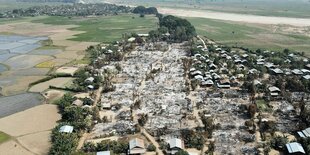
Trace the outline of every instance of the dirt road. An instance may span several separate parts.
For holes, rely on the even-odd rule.
[[[151,141],[152,144],[156,147],[156,151],[158,155],[164,155],[163,151],[160,149],[160,145],[158,143],[154,138],[154,137],[149,134],[144,128],[141,128],[141,133],[143,133],[146,138],[150,141]]]
[[[167,14],[184,17],[197,17],[213,19],[223,20],[239,22],[253,23],[266,24],[280,24],[296,26],[301,27],[306,26],[310,26],[310,19],[308,18],[301,18],[281,17],[263,16],[253,15],[239,14],[233,13],[229,13],[217,12],[201,10],[189,10],[170,8],[158,8],[158,11],[163,14]]]

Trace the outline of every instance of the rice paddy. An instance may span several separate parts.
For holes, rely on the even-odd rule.
[[[25,110],[32,107],[36,106],[42,103],[43,99],[43,98],[40,94],[32,93],[26,93],[22,94],[13,96],[5,97],[0,97],[0,117],[8,116],[8,115]]]

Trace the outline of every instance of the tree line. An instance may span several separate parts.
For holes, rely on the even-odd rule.
[[[154,15],[158,14],[158,12],[157,8],[153,7],[151,7],[147,8],[143,6],[139,6],[135,8],[134,8],[132,12],[136,14],[156,14]]]
[[[47,5],[41,6],[35,6],[24,9],[15,9],[8,11],[0,13],[0,18],[10,18],[23,17],[40,16],[44,15],[53,16],[88,16],[95,15],[97,16],[102,15],[115,14],[124,13],[128,13],[132,12],[132,8],[125,6],[120,6],[112,4],[100,3],[98,4],[83,4],[63,5],[59,5],[51,6]]]
[[[156,14],[159,19],[159,25],[160,27],[156,30],[150,31],[149,34],[149,39],[153,41],[161,41],[176,42],[180,42],[187,41],[191,39],[195,36],[197,35],[196,32],[195,28],[188,20],[173,16],[172,15],[164,16],[160,14]]]

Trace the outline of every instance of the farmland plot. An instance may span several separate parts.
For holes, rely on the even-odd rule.
[[[2,117],[10,115],[17,112],[22,111],[29,108],[33,107],[42,103],[43,99],[43,98],[40,94],[30,93],[24,93],[26,94],[14,95],[16,96],[2,97],[0,99],[0,117]]]
[[[48,49],[44,50],[36,50],[29,53],[29,54],[38,55],[55,55],[62,52],[60,49]]]
[[[51,80],[35,85],[28,90],[31,92],[42,92],[48,89],[50,87],[48,86],[63,87],[67,84],[71,82],[74,78],[56,78]]]
[[[20,55],[11,58],[6,61],[5,64],[9,65],[13,71],[14,70],[25,69],[33,67],[38,64],[52,59],[52,57],[48,56],[44,56],[34,55],[36,56],[30,55]]]
[[[0,65],[0,73],[6,71],[7,69],[7,67],[1,64]]]

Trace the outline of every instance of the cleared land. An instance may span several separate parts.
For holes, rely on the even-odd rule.
[[[56,105],[54,105],[44,104],[15,114],[7,117],[1,118],[0,121],[1,127],[0,125],[0,130],[12,136],[16,137],[29,134],[45,131],[49,130],[55,127],[56,123],[60,118],[60,114],[58,114],[58,110]]]
[[[0,153],[4,154],[15,155],[35,155],[29,151],[22,146],[20,144],[13,140],[11,140],[9,141],[4,143],[0,145]]]
[[[168,14],[177,16],[186,17],[197,17],[213,19],[223,20],[239,22],[255,23],[262,24],[281,24],[297,26],[310,26],[310,19],[308,18],[301,18],[281,17],[264,16],[254,15],[249,15],[230,13],[215,12],[209,11],[205,11],[197,10],[199,11],[191,10],[180,9],[164,8],[159,8],[159,12],[164,14]]]
[[[5,133],[0,131],[0,144],[10,139],[10,136]]]
[[[50,130],[56,126],[58,121],[61,116],[57,113],[58,109],[56,105],[52,105],[44,104],[9,116],[4,118],[0,118],[0,130],[10,135],[15,138],[0,145],[0,154],[20,155],[21,154],[26,155],[43,154],[47,154],[48,150],[50,146]]]
[[[74,34],[75,38],[69,40],[78,41],[101,42],[112,42],[121,39],[122,35],[128,33],[126,34],[137,33],[147,33],[151,30],[155,29],[157,26],[157,18],[154,16],[146,16],[143,18],[139,17],[139,15],[127,14],[123,14],[115,16],[91,17],[85,17],[87,18],[79,17],[74,17],[70,18],[66,17],[48,17],[43,19],[35,20],[32,22],[40,23],[56,25],[78,25],[78,27],[72,28],[70,30],[77,31],[82,31],[86,33]]]

